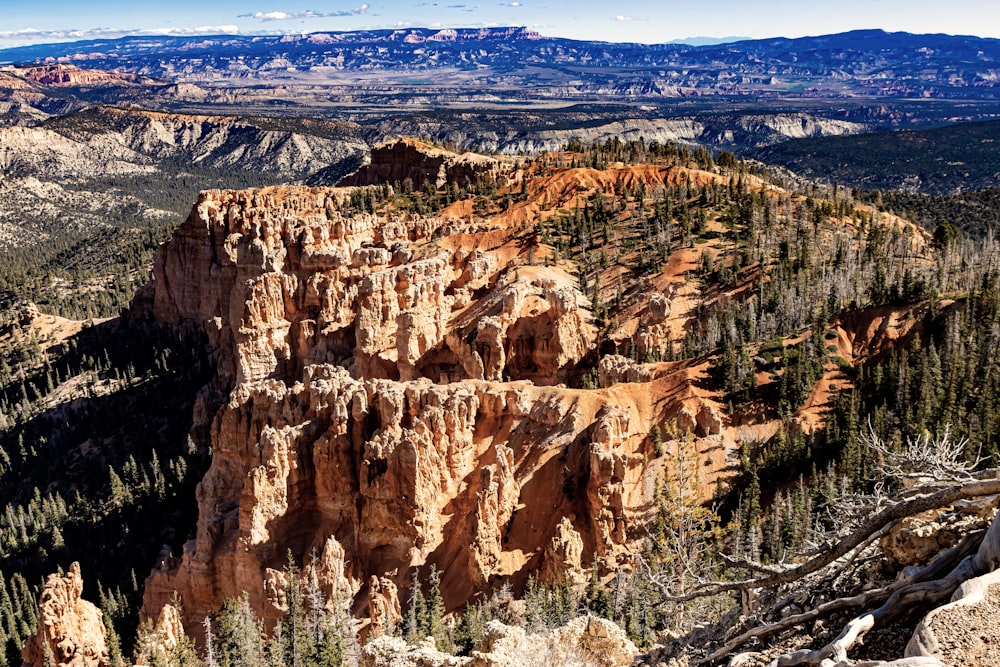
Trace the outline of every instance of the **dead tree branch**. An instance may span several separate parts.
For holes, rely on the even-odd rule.
[[[986,532],[983,530],[968,534],[955,546],[941,553],[925,566],[908,570],[897,580],[885,587],[864,592],[854,596],[829,601],[803,613],[791,616],[774,623],[751,629],[728,641],[707,657],[695,663],[695,665],[706,665],[716,662],[752,640],[770,637],[796,626],[811,622],[835,612],[850,608],[863,607],[887,599],[891,600],[893,595],[911,585],[941,576],[946,571],[955,567],[955,563],[966,557],[980,546]]]
[[[1000,514],[997,514],[983,537],[975,554],[965,557],[945,576],[937,579],[911,584],[898,589],[876,610],[862,615],[849,622],[837,638],[820,649],[799,651],[782,656],[770,663],[769,667],[793,667],[801,665],[840,665],[844,667],[860,667],[861,663],[856,665],[848,660],[847,652],[857,644],[867,632],[877,625],[888,624],[919,604],[938,604],[950,598],[960,585],[969,579],[994,570],[1000,562]],[[900,666],[903,662],[897,661],[893,663],[871,663]]]
[[[930,510],[946,507],[960,500],[1000,494],[1000,470],[994,469],[991,477],[948,487],[929,494],[918,495],[905,501],[888,506],[865,520],[853,531],[828,549],[799,565],[783,571],[761,577],[727,582],[717,581],[696,585],[693,589],[682,595],[671,595],[666,585],[653,579],[652,583],[659,589],[663,600],[669,602],[686,602],[705,597],[730,592],[771,587],[794,582],[821,569],[848,554],[857,547],[871,540],[875,534],[900,519]]]

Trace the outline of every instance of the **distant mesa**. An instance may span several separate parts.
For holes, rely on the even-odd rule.
[[[744,41],[749,41],[753,39],[746,36],[737,36],[717,37],[700,36],[694,37],[683,38],[667,41],[666,44],[673,44],[695,46],[703,46],[716,45]]]
[[[80,64],[93,69],[128,72],[167,81],[218,85],[220,81],[290,82],[313,86],[324,80],[342,86],[366,86],[369,82],[409,98],[413,93],[412,73],[420,73],[420,89],[459,90],[522,100],[584,99],[619,102],[625,99],[657,99],[710,94],[754,98],[765,94],[799,99],[875,97],[890,98],[954,98],[997,99],[999,83],[996,74],[1000,57],[1000,39],[863,30],[811,37],[757,39],[696,37],[663,44],[614,43],[549,37],[521,26],[477,29],[462,28],[377,30],[277,36],[146,37],[30,46],[0,50],[0,62]],[[46,76],[57,80],[74,77],[57,71]]]

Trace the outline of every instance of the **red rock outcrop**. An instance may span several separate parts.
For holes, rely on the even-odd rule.
[[[21,653],[26,666],[37,667],[47,664],[54,664],[60,667],[105,667],[110,664],[105,631],[100,610],[93,604],[81,598],[83,586],[79,563],[74,562],[65,575],[53,574],[48,576],[39,600],[38,627],[36,635],[28,640]]]
[[[390,580],[372,575],[369,580],[369,623],[366,629],[366,637],[374,638],[392,634],[402,618],[397,586]]]
[[[133,74],[87,69],[82,69],[73,65],[63,64],[54,64],[23,68],[17,68],[12,70],[25,79],[46,85],[61,86],[81,86],[147,82],[153,81]]]
[[[577,364],[597,346],[597,330],[575,279],[557,267],[528,266],[518,259],[526,244],[521,229],[430,216],[342,215],[353,189],[272,188],[239,192],[205,191],[189,218],[160,251],[147,299],[161,324],[204,327],[216,355],[225,400],[219,409],[201,408],[213,464],[198,488],[198,532],[179,557],[164,557],[146,582],[143,615],[153,619],[177,591],[184,606],[188,633],[199,636],[201,618],[246,589],[254,608],[272,622],[281,613],[286,582],[282,570],[289,549],[300,562],[314,552],[320,586],[352,596],[360,615],[389,583],[407,589],[412,567],[438,565],[446,605],[453,609],[502,578],[522,579],[544,564],[550,577],[561,567],[577,577],[596,560],[605,569],[630,561],[629,531],[650,514],[657,475],[665,461],[648,456],[649,427],[682,404],[663,398],[668,384],[622,385],[593,390],[568,389],[564,384],[579,376]],[[714,457],[711,470],[721,471],[725,458]]]
[[[461,187],[472,185],[478,180],[496,181],[515,169],[516,161],[508,157],[490,157],[472,153],[457,154],[447,150],[434,147],[422,141],[408,138],[377,146],[371,153],[371,163],[339,182],[343,186],[355,186],[402,183],[408,180],[412,187],[419,190],[427,183],[439,189],[451,184]]]

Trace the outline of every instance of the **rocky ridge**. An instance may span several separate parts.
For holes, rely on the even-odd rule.
[[[300,119],[279,120],[163,113],[111,107],[95,107],[78,113],[55,119],[38,128],[11,129],[2,139],[6,154],[3,166],[5,173],[18,174],[27,171],[50,177],[84,174],[103,175],[155,171],[158,161],[173,160],[189,161],[193,167],[226,168],[260,171],[278,179],[304,178],[348,158],[356,160],[350,168],[359,166],[367,147],[357,136],[357,128],[348,123]],[[48,148],[37,156],[20,150],[25,140]],[[100,155],[105,158],[102,164],[95,157]]]
[[[354,124],[331,121],[255,119],[220,116],[172,114],[108,107],[96,107],[33,126],[0,127],[0,246],[13,247],[27,245],[52,236],[92,234],[124,224],[164,224],[175,216],[169,195],[164,196],[163,179],[180,188],[194,174],[209,184],[224,174],[227,180],[252,184],[310,179],[333,182],[365,163],[369,149]]]
[[[558,151],[569,142],[589,143],[617,138],[624,140],[642,138],[646,141],[675,142],[682,144],[710,146],[729,150],[768,145],[799,138],[854,134],[869,131],[873,124],[859,121],[830,118],[808,113],[749,114],[628,118],[599,123],[579,121],[579,127],[548,128],[543,126],[532,126],[531,119],[525,118],[522,126],[511,126],[501,117],[470,118],[464,123],[420,115],[373,122],[365,125],[366,135],[383,142],[410,136],[417,136],[441,142],[448,142],[480,151],[495,151],[512,155],[521,153],[531,155],[547,151]]]
[[[382,220],[370,215],[343,216],[339,211],[352,189],[271,188],[252,192],[205,192],[194,212],[158,257],[151,297],[153,313],[164,324],[205,326],[218,353],[220,375],[230,389],[227,402],[211,420],[212,467],[200,486],[198,535],[179,558],[166,557],[147,582],[144,612],[153,617],[176,589],[191,620],[215,611],[224,599],[249,588],[253,605],[273,620],[281,611],[281,569],[288,546],[299,556],[318,553],[320,580],[328,588],[339,580],[351,596],[361,595],[373,574],[405,586],[408,569],[433,563],[441,567],[446,603],[454,607],[498,577],[519,577],[534,569],[565,516],[587,547],[608,568],[628,561],[628,517],[644,515],[654,488],[641,452],[652,407],[645,394],[620,387],[593,393],[559,387],[597,340],[585,300],[561,268],[507,266],[517,255],[516,230],[495,230],[490,248],[475,248],[486,230],[456,219],[408,216]]]
[[[496,620],[487,623],[483,638],[473,649],[468,657],[457,657],[442,653],[435,649],[432,638],[421,644],[414,646],[397,637],[382,637],[364,646],[359,664],[364,667],[499,667],[554,664],[567,665],[592,665],[596,667],[621,667],[631,664],[638,650],[621,629],[609,621],[591,616],[580,616],[565,626],[545,633],[527,634],[523,628],[507,626]]]
[[[48,64],[38,66],[21,68],[13,67],[3,69],[12,75],[47,86],[90,86],[106,84],[139,83],[153,83],[150,79],[132,74],[94,69],[83,69],[74,65],[62,64]]]
[[[573,389],[599,342],[589,303],[565,265],[529,264],[535,221],[621,180],[662,184],[686,177],[670,166],[569,171],[561,178],[533,180],[523,186],[528,198],[503,214],[480,217],[460,201],[435,215],[358,213],[351,203],[382,192],[381,187],[297,188],[204,192],[191,215],[159,254],[146,303],[161,324],[204,327],[217,354],[223,403],[217,411],[205,402],[202,415],[214,463],[200,486],[198,535],[177,555],[165,555],[147,582],[144,613],[151,618],[178,590],[195,636],[198,620],[247,587],[254,608],[272,621],[282,614],[283,568],[288,547],[299,561],[312,559],[328,594],[335,585],[380,627],[391,624],[397,597],[405,599],[411,568],[438,565],[446,606],[454,608],[503,579],[519,582],[536,569],[553,581],[566,574],[578,582],[595,562],[601,571],[629,566],[635,530],[648,518],[657,480],[666,460],[648,456],[650,425],[675,417],[702,436],[692,444],[709,460],[706,479],[724,473],[733,441],[710,397],[695,392],[677,400],[676,383],[690,384],[697,375],[684,368],[644,384],[611,384],[600,390]],[[411,157],[401,169],[435,174],[456,158],[411,142],[373,154],[371,173],[401,150]],[[482,159],[479,163],[506,179],[506,163]],[[521,169],[508,175],[514,188],[527,176]]]
[[[354,600],[354,612],[370,618],[375,636],[393,624],[414,567],[438,566],[445,603],[451,610],[503,580],[521,584],[530,572],[581,582],[593,565],[600,573],[631,566],[634,543],[654,510],[656,485],[668,459],[653,452],[652,427],[669,422],[692,435],[667,445],[672,454],[698,456],[705,488],[731,473],[744,427],[729,418],[720,394],[706,386],[711,359],[645,363],[601,352],[591,304],[569,269],[537,244],[536,223],[621,189],[726,185],[721,173],[684,166],[646,165],[546,169],[485,159],[475,162],[521,197],[501,210],[478,215],[467,198],[426,216],[382,206],[376,215],[356,205],[392,192],[383,185],[330,188],[276,187],[243,191],[205,191],[189,217],[157,256],[153,280],[141,302],[160,324],[205,330],[218,362],[217,401],[203,395],[194,432],[213,453],[212,466],[200,485],[198,532],[179,555],[165,553],[145,585],[144,615],[153,619],[177,591],[184,605],[191,635],[199,635],[198,621],[246,588],[253,608],[272,623],[283,613],[286,553],[314,568],[323,587]],[[685,276],[697,268],[698,254],[686,249],[675,253],[643,293],[635,294],[606,333],[608,342],[638,357],[667,355],[666,342],[679,340],[707,297]],[[460,161],[448,152],[405,141],[378,150],[356,182],[419,175],[436,178]],[[808,428],[825,402],[816,396],[797,418]],[[596,388],[578,390],[584,370],[597,366]],[[771,436],[780,424],[765,420],[755,437]],[[926,239],[910,226],[906,241],[922,248]],[[394,157],[407,159],[386,172]]]
[[[474,184],[479,180],[487,179],[492,182],[501,182],[517,168],[517,161],[507,158],[490,157],[470,152],[459,155],[447,150],[437,148],[422,141],[406,137],[386,142],[373,148],[370,163],[342,180],[338,185],[347,186],[356,186],[399,183],[408,180],[417,188],[428,182],[436,189],[443,189],[452,184],[457,187],[467,187]]]
[[[0,67],[0,125],[35,125],[54,116],[59,116],[83,109],[99,100],[108,103],[134,101],[144,95],[154,94],[165,85],[150,78],[128,73],[98,69],[84,69],[74,65],[50,63],[25,67],[6,66]]]

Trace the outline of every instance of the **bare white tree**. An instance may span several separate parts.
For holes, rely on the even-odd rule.
[[[895,452],[870,430],[864,440],[881,458],[880,474],[885,480],[878,494],[853,499],[858,511],[854,518],[795,565],[765,566],[744,560],[725,558],[726,562],[751,572],[753,576],[735,581],[703,581],[690,586],[682,595],[661,585],[662,597],[673,602],[683,602],[710,595],[742,593],[745,598],[765,589],[774,590],[783,586],[806,586],[821,579],[829,581],[856,566],[859,560],[870,556],[876,540],[905,518],[979,499],[1000,497],[1000,468],[975,471],[976,462],[966,461],[967,441],[953,441],[947,427],[936,438],[926,434],[908,440],[900,452]],[[828,600],[810,609],[747,630],[726,640],[692,665],[714,665],[726,659],[733,667],[746,663],[752,654],[739,652],[747,646],[824,617],[851,609],[861,610],[830,643],[818,649],[796,651],[776,658],[768,667],[811,665],[826,667],[944,667],[933,655],[913,656],[890,662],[876,661],[851,662],[848,654],[872,628],[887,626],[915,608],[946,603],[964,582],[995,570],[1000,563],[1000,518],[993,520],[988,529],[967,533],[958,544],[942,552],[924,566],[907,568],[894,581],[852,595]]]

